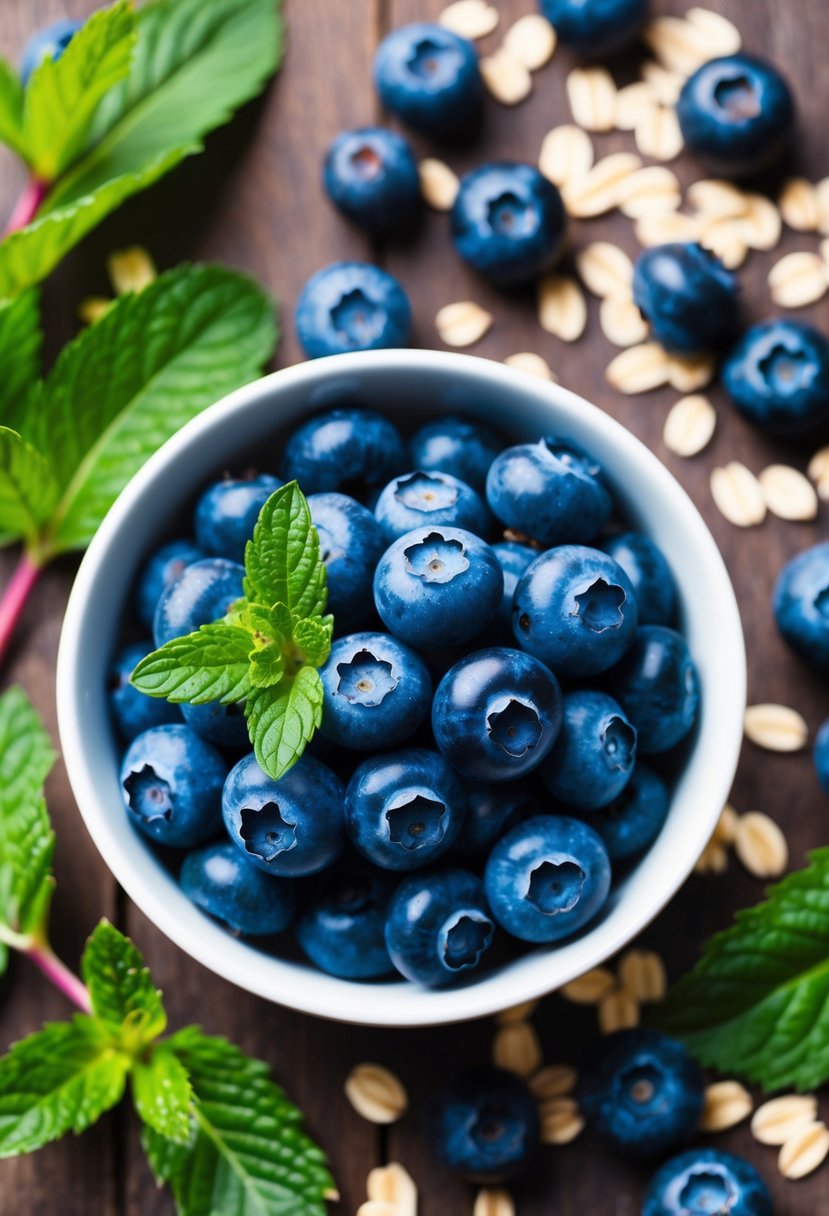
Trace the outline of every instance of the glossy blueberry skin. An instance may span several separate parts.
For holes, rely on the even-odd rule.
[[[229,772],[222,795],[222,814],[230,838],[251,862],[266,872],[282,877],[298,877],[316,873],[332,863],[342,850],[344,843],[344,792],[342,784],[334,772],[313,757],[305,755],[276,782],[267,776],[251,753],[238,762]]]
[[[223,923],[232,933],[243,936],[265,936],[279,933],[288,927],[295,913],[295,885],[289,880],[270,877],[245,859],[229,840],[188,854],[182,865],[179,880],[185,895],[207,914]]]
[[[563,248],[568,223],[559,190],[532,165],[517,163],[492,163],[482,165],[463,176],[450,218],[452,239],[460,257],[482,275],[497,285],[508,287],[530,282],[555,263]]]
[[[547,789],[558,802],[580,811],[591,811],[608,804],[623,791],[632,774],[636,755],[636,732],[617,703],[604,693],[593,690],[578,690],[565,695],[561,730],[551,752],[541,767],[540,774]]]
[[[336,490],[357,494],[373,487],[382,487],[395,475],[405,470],[408,462],[403,441],[395,425],[376,411],[357,408],[341,408],[319,414],[301,425],[289,438],[284,453],[284,475],[286,480],[295,479],[306,496]]]
[[[243,705],[239,703],[223,704],[217,701],[196,705],[185,703],[178,706],[188,726],[199,735],[218,746],[241,753],[249,751],[250,743]]]
[[[502,437],[492,428],[483,423],[456,416],[445,416],[418,429],[408,444],[412,467],[428,471],[451,473],[480,493],[484,493],[489,467],[504,445]]]
[[[784,439],[819,441],[829,433],[829,340],[819,331],[801,321],[786,319],[777,319],[758,324],[749,329],[729,354],[722,368],[722,382],[733,404],[751,422],[767,434]]]
[[[825,793],[829,794],[829,718],[821,726],[817,734],[813,751],[813,760],[820,785]]]
[[[228,765],[218,751],[182,723],[151,728],[139,735],[131,742],[122,761],[120,777],[124,801],[130,821],[144,834],[163,845],[179,848],[189,848],[203,843],[215,835],[221,824],[222,787],[228,770]]]
[[[319,535],[320,553],[326,567],[328,596],[327,611],[334,615],[338,631],[350,629],[361,622],[372,607],[372,584],[375,567],[387,544],[373,514],[353,498],[336,491],[311,495],[308,500],[312,521]]]
[[[491,782],[510,781],[526,775],[541,763],[554,745],[562,725],[562,694],[557,679],[545,665],[520,650],[492,646],[468,655],[453,666],[440,680],[432,705],[432,728],[438,748],[456,771],[473,780]]]
[[[334,139],[328,149],[323,168],[323,182],[327,193],[339,210],[353,222],[372,232],[384,233],[402,229],[413,222],[420,208],[420,188],[417,164],[409,142],[398,133],[383,127],[364,127],[359,129],[341,131]]]
[[[504,582],[500,619],[511,629],[513,597],[517,582],[530,564],[539,554],[538,549],[516,542],[501,542],[493,545],[492,549],[501,565]]]
[[[346,747],[361,751],[383,750],[397,746],[414,734],[428,713],[432,695],[432,681],[424,662],[414,650],[391,635],[377,632],[364,632],[348,635],[334,641],[328,661],[320,672],[324,694],[321,732],[327,738]]]
[[[608,692],[619,702],[636,731],[638,752],[643,755],[661,753],[673,747],[689,733],[695,723],[700,699],[699,677],[684,638],[675,630],[660,626],[643,626],[637,630],[632,646],[610,674],[606,682]]]
[[[135,596],[136,614],[141,624],[151,632],[157,605],[162,593],[181,576],[186,566],[206,558],[207,554],[188,538],[172,541],[164,545],[147,560],[140,574],[136,585]]]
[[[519,580],[513,598],[513,631],[521,647],[544,662],[557,674],[569,677],[592,676],[615,665],[633,643],[638,619],[637,603],[631,582],[620,565],[611,557],[598,550],[576,545],[563,545],[538,555]]]
[[[487,477],[487,498],[490,508],[505,527],[529,536],[546,547],[564,544],[589,543],[597,537],[606,524],[612,510],[612,500],[601,479],[601,468],[580,446],[571,441],[557,437],[546,437],[537,443],[516,445],[503,451],[493,462]]]
[[[209,486],[202,494],[197,503],[194,516],[194,527],[197,545],[208,554],[226,558],[237,563],[243,563],[246,543],[251,537],[260,512],[266,501],[283,483],[267,473],[243,478],[225,478]]]
[[[370,263],[338,261],[327,265],[311,276],[302,288],[295,310],[295,322],[298,338],[308,358],[312,359],[334,354],[408,346],[411,328],[411,307],[404,289],[394,277]]]
[[[481,1068],[455,1076],[441,1088],[430,1104],[426,1126],[433,1151],[438,1160],[463,1177],[473,1182],[493,1183],[509,1179],[525,1170],[535,1154],[539,1140],[539,1126],[537,1102],[527,1086],[516,1074],[499,1069]]]
[[[478,877],[458,868],[409,876],[401,882],[389,904],[385,929],[386,945],[395,968],[406,978],[427,987],[446,986],[469,974],[479,966],[495,936],[495,925],[489,913],[482,883]]]
[[[185,635],[196,630],[203,624],[222,619],[243,595],[244,567],[238,563],[216,557],[204,559],[187,566],[177,580],[168,586],[159,599],[154,617],[153,633],[155,643],[158,648],[173,638]]]
[[[613,536],[602,542],[601,549],[615,559],[628,576],[633,587],[637,603],[639,624],[671,625],[675,619],[677,604],[676,584],[670,567],[662,551],[648,536],[637,532],[627,532]]]
[[[393,877],[375,869],[352,864],[341,868],[337,867],[323,875],[296,924],[297,940],[308,958],[322,971],[345,979],[366,980],[385,976],[394,970],[385,941],[385,928],[388,904],[395,888]]]
[[[606,901],[609,892],[611,875],[609,858],[600,837],[586,823],[567,817],[541,815],[519,823],[497,841],[487,861],[484,878],[486,894],[495,919],[511,935],[526,942],[549,943],[570,937],[596,917]]]
[[[425,135],[440,137],[454,136],[475,123],[484,94],[475,48],[469,41],[436,24],[419,22],[394,29],[381,41],[374,58],[374,81],[382,104],[411,128]]]
[[[466,799],[458,777],[438,753],[424,748],[411,748],[370,757],[357,767],[347,786],[345,802],[346,832],[358,852],[382,869],[398,871],[413,870],[435,860],[448,850],[459,833],[466,810]]]
[[[787,145],[794,121],[794,102],[786,81],[769,62],[742,52],[709,61],[699,68],[684,84],[676,108],[685,145],[719,175],[731,178],[738,178],[758,173],[777,160]]]
[[[150,697],[133,686],[130,682],[131,673],[140,661],[154,649],[150,639],[125,646],[115,656],[110,667],[108,679],[108,697],[111,713],[121,736],[128,742],[149,728],[182,721],[179,707],[171,704],[163,698]]]
[[[722,349],[733,342],[740,330],[739,297],[738,280],[716,256],[695,243],[676,242],[641,251],[635,264],[633,282],[634,301],[650,325],[653,336],[666,350],[682,355],[694,355]]]
[[[664,825],[669,811],[670,799],[668,788],[661,776],[648,766],[637,761],[629,780],[620,794],[609,804],[590,814],[589,822],[603,840],[611,862],[625,861],[642,853],[653,843]]]
[[[829,674],[829,542],[824,541],[805,549],[786,564],[778,577],[773,596],[773,609],[778,629],[791,648],[812,666],[824,674]]]
[[[697,1148],[679,1154],[662,1165],[653,1177],[646,1191],[640,1216],[773,1216],[773,1203],[765,1183],[756,1169],[749,1163],[736,1155],[713,1148]]]
[[[682,1044],[658,1032],[638,1028],[617,1032],[600,1039],[582,1073],[579,1094],[580,1106],[589,1124],[610,1147],[629,1158],[648,1158],[671,1152],[689,1140],[696,1131],[703,1105],[704,1082],[700,1069]]]
[[[495,784],[465,783],[467,810],[461,830],[453,845],[453,853],[463,857],[478,857],[487,853],[498,838],[521,820],[540,813],[540,807],[534,789],[524,782],[512,781],[505,783]]]
[[[559,39],[582,56],[599,59],[616,52],[634,40],[644,23],[648,13],[649,0],[538,0],[541,13],[554,25]]]
[[[375,506],[375,517],[387,544],[415,529],[433,525],[462,528],[484,538],[489,531],[489,517],[486,504],[476,491],[453,475],[443,472],[428,472],[418,470],[393,479],[382,491]]]
[[[485,628],[496,615],[502,599],[503,581],[500,565],[488,544],[464,529],[449,527],[422,527],[408,533],[393,542],[378,563],[374,578],[374,598],[378,613],[389,630],[402,640],[414,646],[452,646],[469,640]]]
[[[41,29],[29,39],[22,52],[19,71],[22,84],[26,85],[34,71],[46,58],[55,61],[60,58],[76,33],[80,30],[82,23],[64,18]]]

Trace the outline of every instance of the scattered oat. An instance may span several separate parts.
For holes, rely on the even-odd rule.
[[[566,1096],[572,1093],[577,1083],[577,1072],[571,1065],[549,1065],[544,1067],[528,1079],[527,1084],[533,1094],[539,1101],[543,1101]]]
[[[710,218],[727,219],[739,218],[745,215],[748,208],[746,196],[743,191],[730,182],[717,179],[700,179],[690,184],[686,193],[687,201],[694,209]]]
[[[664,106],[672,106],[676,104],[684,83],[684,77],[676,72],[672,72],[653,60],[645,60],[642,65],[640,71],[641,77],[651,90],[655,101]]]
[[[476,1195],[473,1208],[473,1216],[515,1216],[515,1205],[508,1191],[502,1188],[482,1188]]]
[[[533,352],[518,352],[506,357],[503,361],[506,365],[523,372],[555,383],[556,378],[549,365],[543,357]]]
[[[682,393],[691,394],[709,385],[713,378],[716,370],[716,360],[710,355],[700,355],[691,357],[670,356],[668,362],[668,381],[673,388]]]
[[[802,177],[795,177],[784,182],[778,200],[778,206],[782,218],[789,227],[802,232],[813,232],[818,230],[821,219],[820,204],[816,187],[808,180]]]
[[[779,877],[785,870],[788,863],[788,847],[785,837],[777,824],[762,812],[752,811],[738,818],[734,846],[738,858],[749,872],[760,878]]]
[[[437,18],[438,23],[462,37],[472,40],[482,38],[494,31],[498,24],[499,18],[498,10],[483,0],[457,0],[442,11]]]
[[[539,1111],[541,1143],[553,1145],[564,1145],[574,1140],[585,1127],[585,1120],[575,1099],[571,1097],[558,1097],[541,1103]]]
[[[684,78],[690,76],[699,66],[719,53],[711,48],[709,36],[700,26],[675,16],[661,16],[650,21],[644,29],[643,38],[662,66]]]
[[[131,292],[140,292],[157,278],[157,271],[153,261],[147,250],[139,246],[134,246],[124,250],[112,252],[107,259],[107,272],[115,292],[119,295]]]
[[[587,972],[563,986],[561,990],[561,995],[571,1002],[582,1005],[593,1005],[597,1004],[616,987],[616,978],[608,968],[598,967]]]
[[[676,402],[667,415],[663,431],[663,439],[667,448],[678,456],[689,457],[699,454],[707,445],[713,436],[716,426],[716,412],[707,397],[697,394],[682,398]]]
[[[735,1126],[740,1123],[752,1113],[753,1101],[746,1088],[737,1081],[727,1080],[707,1085],[704,1095],[704,1105],[698,1129],[704,1132],[720,1132]]]
[[[651,84],[644,80],[631,83],[617,90],[614,125],[618,130],[633,131],[651,109],[658,105],[661,99]]]
[[[756,477],[741,463],[734,461],[723,467],[713,469],[710,476],[710,485],[712,496],[717,507],[727,520],[738,527],[748,527],[761,523],[767,514],[765,500]]]
[[[565,205],[569,213],[576,218],[591,218],[605,213],[619,205],[623,192],[625,179],[642,166],[641,158],[632,153],[622,152],[609,155],[598,162],[583,176],[573,180],[568,179],[562,188]]]
[[[679,123],[675,110],[666,107],[656,106],[643,115],[634,131],[635,140],[638,150],[644,155],[663,162],[675,159],[683,149],[684,142]]]
[[[638,1004],[623,988],[610,993],[601,1000],[598,1007],[598,1017],[599,1027],[602,1034],[610,1034],[618,1030],[632,1028],[638,1025],[640,1020],[640,1013]]]
[[[616,100],[616,86],[610,73],[603,67],[573,68],[566,78],[566,89],[574,121],[585,130],[597,132],[606,132],[613,129],[615,122]]]
[[[779,211],[769,199],[762,195],[754,193],[746,195],[746,212],[739,220],[738,228],[749,248],[762,251],[768,251],[776,247],[782,234],[782,221]]]
[[[663,166],[649,166],[630,175],[623,184],[621,200],[619,205],[622,212],[630,218],[637,219],[652,215],[675,211],[679,207],[681,200],[681,191],[678,179],[671,170]]]
[[[823,501],[829,501],[829,445],[818,450],[811,459],[808,468],[808,476],[815,482],[818,495]]]
[[[386,1201],[368,1200],[361,1204],[357,1211],[356,1216],[397,1216],[397,1208],[392,1204]]]
[[[719,258],[728,269],[737,269],[743,264],[748,254],[748,243],[743,225],[745,221],[741,219],[716,218],[702,222],[699,237],[700,243]]]
[[[671,372],[671,359],[657,342],[646,342],[623,351],[615,358],[606,369],[606,378],[611,385],[623,393],[633,395],[646,392],[669,383]]]
[[[404,1115],[408,1107],[408,1097],[402,1082],[389,1070],[381,1065],[366,1063],[354,1066],[345,1081],[345,1093],[354,1109],[369,1122],[381,1124],[396,1122]]]
[[[728,852],[724,845],[712,838],[706,846],[696,863],[694,868],[696,873],[701,874],[713,873],[718,874],[724,873],[728,867]]]
[[[829,1130],[822,1121],[814,1121],[795,1130],[783,1145],[778,1156],[778,1169],[783,1176],[790,1180],[800,1179],[811,1173],[821,1165],[829,1153]]]
[[[113,305],[114,301],[105,297],[89,297],[81,301],[78,307],[78,316],[84,324],[91,325],[103,317]]]
[[[524,1021],[531,1017],[535,1012],[539,1003],[537,999],[533,999],[503,1010],[497,1014],[495,1020],[498,1025],[502,1025],[513,1022],[520,1021]]]
[[[708,48],[707,59],[735,54],[742,48],[742,39],[739,29],[720,13],[700,7],[693,7],[686,12],[685,19],[704,33]]]
[[[829,238],[825,238],[819,245],[819,252],[825,264],[829,267]]]
[[[518,19],[505,34],[503,42],[504,49],[520,62],[531,72],[539,69],[549,62],[555,52],[557,41],[555,29],[547,19],[539,14],[528,14]]]
[[[367,1197],[372,1201],[391,1205],[396,1216],[417,1216],[417,1189],[412,1178],[401,1164],[392,1162],[384,1166],[371,1169],[367,1179]]]
[[[644,247],[653,247],[665,243],[698,241],[702,227],[699,217],[686,215],[680,212],[669,212],[662,214],[652,215],[638,221],[635,228],[637,240]]]
[[[644,342],[648,338],[649,328],[638,307],[632,299],[608,297],[601,301],[599,316],[601,329],[607,339],[615,345],[624,348],[633,347]]]
[[[502,47],[491,55],[482,57],[479,63],[480,71],[485,85],[491,96],[497,101],[506,106],[513,106],[524,100],[531,93],[532,83],[530,73],[524,65]]]
[[[543,175],[559,187],[575,183],[585,177],[594,164],[594,151],[590,136],[580,127],[570,124],[564,124],[549,131],[544,138],[539,157],[539,168]]]
[[[772,703],[761,703],[747,707],[744,717],[744,729],[746,737],[758,746],[767,750],[782,752],[791,752],[798,751],[806,745],[808,738],[808,726],[800,713],[792,708]]]
[[[493,1063],[498,1067],[503,1068],[522,1077],[527,1077],[538,1071],[543,1058],[541,1048],[536,1031],[528,1021],[508,1022],[497,1029],[493,1042]]]
[[[617,969],[620,982],[627,993],[639,1004],[659,1002],[663,999],[667,990],[667,976],[663,960],[657,952],[648,950],[630,949],[619,960]]]
[[[574,279],[549,272],[540,279],[538,286],[538,312],[540,325],[545,331],[565,341],[571,342],[580,338],[585,329],[587,321],[587,305],[582,289]]]
[[[769,511],[781,519],[791,521],[805,521],[814,519],[818,512],[818,498],[815,490],[804,474],[792,467],[779,464],[769,466],[761,472],[758,479]]]
[[[472,345],[480,340],[489,330],[493,323],[493,315],[472,301],[461,301],[446,305],[439,310],[435,319],[436,328],[441,339],[446,345],[459,348]]]
[[[426,157],[419,162],[420,191],[425,203],[436,211],[447,211],[451,210],[459,189],[459,180],[457,175],[448,165],[436,158]]]
[[[817,1098],[810,1094],[787,1094],[772,1099],[762,1104],[754,1113],[751,1123],[751,1132],[755,1139],[764,1145],[777,1146],[785,1144],[797,1129],[816,1120],[817,1112]]]
[[[724,845],[731,845],[735,842],[738,817],[737,813],[730,804],[726,804],[722,811],[713,835],[712,839]]]
[[[801,251],[786,255],[773,266],[768,276],[768,281],[773,301],[780,307],[797,308],[813,303],[822,298],[829,286],[829,277],[826,264],[819,254],[806,251]]]
[[[597,241],[578,251],[575,257],[578,272],[587,289],[601,299],[609,297],[628,300],[631,298],[633,271],[633,263],[626,253],[616,245],[606,241]]]

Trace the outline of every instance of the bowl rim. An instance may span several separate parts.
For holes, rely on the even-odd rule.
[[[71,591],[61,631],[56,674],[56,696],[59,733],[67,774],[80,814],[105,864],[132,901],[169,940],[212,972],[251,993],[305,1013],[354,1024],[394,1027],[438,1025],[478,1018],[547,994],[615,955],[655,919],[687,879],[713,831],[732,784],[742,742],[746,687],[745,647],[737,600],[720,551],[698,509],[675,477],[651,450],[620,422],[568,389],[493,361],[464,354],[425,350],[386,350],[330,356],[278,370],[231,393],[207,408],[166,441],[131,479],[108,512],[84,554]],[[552,985],[541,963],[521,978],[512,975],[513,987],[507,996],[503,981],[509,968],[491,973],[466,986],[428,991],[403,982],[393,987],[394,993],[410,989],[412,999],[399,1001],[382,998],[393,986],[340,980],[320,973],[310,975],[293,961],[266,954],[210,922],[196,935],[172,916],[163,893],[136,872],[135,851],[126,844],[96,787],[95,773],[84,748],[81,640],[86,603],[107,560],[111,543],[158,474],[199,436],[227,426],[230,419],[278,391],[316,386],[332,377],[364,372],[402,374],[415,368],[447,375],[484,377],[507,393],[519,383],[525,392],[602,431],[621,452],[621,461],[632,456],[684,517],[706,562],[706,581],[716,597],[720,646],[733,666],[717,686],[719,775],[706,774],[711,789],[709,814],[694,824],[693,843],[652,898],[622,920],[611,944],[590,948],[591,928],[576,940],[578,962],[565,966]],[[704,754],[695,754],[687,767],[704,762]]]

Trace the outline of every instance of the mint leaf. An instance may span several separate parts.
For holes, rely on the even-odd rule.
[[[82,977],[89,991],[94,1016],[119,1040],[124,1049],[135,1053],[164,1032],[167,1021],[160,994],[154,984],[137,947],[105,919],[95,929],[87,942],[82,959]]]
[[[327,660],[330,652],[333,627],[333,616],[305,618],[297,622],[293,630],[293,641],[299,649],[305,661],[315,667],[321,667]]]
[[[335,1190],[323,1155],[302,1130],[302,1116],[269,1078],[266,1065],[251,1059],[222,1038],[208,1037],[194,1027],[175,1034],[166,1045],[179,1058],[190,1078],[195,1098],[192,1139],[186,1147],[175,1146],[151,1129],[144,1129],[143,1143],[157,1180],[170,1183],[180,1216],[214,1216],[218,1212],[242,1216],[326,1216],[326,1198]]]
[[[203,626],[196,632],[172,640],[140,661],[132,675],[132,683],[141,691],[151,696],[164,697],[174,703],[202,704],[213,701],[229,703],[241,700],[246,696],[250,686],[249,674],[252,638],[244,628],[218,622]]]
[[[238,616],[238,623],[252,634],[260,641],[273,641],[281,645],[291,638],[294,622],[290,611],[285,604],[278,603],[269,608],[257,603],[248,604],[245,600]]]
[[[48,518],[56,503],[58,491],[48,464],[36,449],[23,441],[15,431],[0,426],[0,535],[4,544],[24,537],[33,547],[41,527]]]
[[[254,689],[269,688],[279,683],[283,677],[285,666],[285,661],[280,647],[274,643],[252,652],[250,656],[250,663],[248,675],[249,686]]]
[[[33,1151],[71,1131],[79,1134],[121,1099],[131,1059],[113,1047],[107,1034],[94,1019],[77,1014],[71,1022],[48,1024],[39,1032],[15,1044],[0,1062],[0,1158]]]
[[[135,1061],[131,1077],[134,1103],[136,1110],[143,1122],[164,1138],[179,1144],[189,1142],[191,1135],[191,1107],[193,1096],[188,1073],[177,1057],[165,1044],[154,1049],[148,1060],[139,1059]]]
[[[46,58],[35,71],[25,89],[22,130],[24,155],[35,176],[42,181],[51,182],[71,163],[83,147],[98,105],[109,90],[128,74],[135,37],[135,20],[129,0],[118,0],[111,7],[94,12],[72,39],[65,51],[57,60]]]
[[[253,690],[246,699],[245,712],[250,736],[259,766],[276,781],[299,759],[322,721],[323,687],[318,671],[312,667],[302,667],[291,681],[285,681],[273,687]]]
[[[0,825],[20,804],[39,797],[43,784],[53,765],[56,757],[50,738],[40,718],[22,688],[15,685],[0,696]]]
[[[318,534],[312,523],[310,509],[297,483],[293,481],[275,491],[262,507],[251,539],[247,543],[245,554],[245,593],[248,599],[263,604],[284,604],[295,616],[303,618],[322,614],[325,609],[327,595],[325,566],[320,556]]]
[[[813,852],[807,869],[791,874],[770,889],[767,901],[737,914],[735,924],[706,943],[701,960],[672,990],[666,1003],[656,1012],[654,1020],[667,1031],[681,1038],[702,1063],[758,1083],[767,1091],[783,1088],[812,1089],[829,1079],[829,1023],[825,1015],[829,998],[829,847]]]
[[[0,59],[0,140],[20,155],[23,155],[22,119],[23,115],[23,88],[18,74],[6,60]]]
[[[25,399],[33,384],[40,378],[42,337],[38,292],[29,290],[12,299],[0,301],[0,416],[5,426],[16,430],[23,410]]]

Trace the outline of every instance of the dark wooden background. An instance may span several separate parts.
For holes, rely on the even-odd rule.
[[[300,358],[290,314],[299,289],[309,274],[334,257],[373,257],[399,275],[413,298],[417,345],[439,345],[432,321],[439,306],[469,297],[489,306],[497,322],[475,352],[498,360],[521,349],[543,353],[564,383],[622,420],[664,458],[698,503],[722,547],[740,599],[749,653],[749,699],[790,703],[805,713],[813,732],[829,711],[829,691],[786,651],[774,631],[769,604],[773,580],[785,559],[826,532],[826,508],[817,524],[788,524],[770,518],[761,528],[740,532],[720,518],[707,491],[710,467],[736,457],[756,471],[780,458],[804,467],[810,453],[775,449],[735,417],[716,391],[720,425],[710,450],[689,462],[666,454],[661,439],[662,419],[678,394],[668,391],[626,400],[607,388],[602,372],[614,352],[599,331],[594,301],[586,338],[569,347],[539,330],[532,297],[502,298],[463,268],[449,250],[446,217],[429,215],[410,245],[375,247],[335,214],[320,191],[320,163],[327,142],[339,128],[381,118],[371,84],[371,57],[380,35],[396,24],[437,15],[443,0],[287,0],[289,50],[283,70],[268,94],[210,140],[207,153],[122,210],[66,261],[44,291],[50,354],[75,330],[77,303],[85,294],[105,292],[104,255],[134,240],[146,244],[163,268],[185,258],[219,259],[254,272],[284,304],[284,333],[278,354],[280,367]],[[440,1030],[384,1032],[326,1023],[273,1007],[221,981],[172,947],[118,891],[81,822],[59,763],[47,789],[58,836],[54,937],[59,952],[74,964],[96,919],[108,915],[136,939],[164,991],[173,1027],[195,1020],[264,1058],[307,1115],[310,1129],[329,1152],[343,1198],[336,1211],[351,1216],[364,1198],[366,1172],[382,1160],[401,1159],[419,1184],[422,1216],[469,1216],[472,1191],[432,1164],[419,1122],[422,1100],[449,1066],[488,1058],[491,1021]],[[134,1120],[125,1106],[79,1140],[59,1143],[30,1158],[0,1163],[1,1216],[146,1216],[173,1213],[172,1200],[157,1191],[141,1155]],[[793,166],[815,180],[829,173],[826,115],[829,104],[829,0],[709,0],[709,5],[738,23],[748,48],[772,56],[796,88],[800,117]],[[519,1216],[554,1211],[562,1216],[625,1216],[636,1213],[646,1173],[608,1156],[588,1135],[566,1149],[545,1149],[537,1171],[516,1193]],[[820,792],[808,755],[774,756],[746,746],[732,800],[740,810],[762,809],[778,820],[788,836],[793,867],[802,863],[806,849],[828,840],[829,802]],[[733,860],[725,876],[694,877],[643,939],[663,951],[673,975],[690,962],[704,937],[762,894],[762,886]],[[476,146],[439,153],[461,171],[486,158],[536,159],[544,132],[570,117],[563,86],[571,58],[560,48],[552,64],[536,75],[532,97],[513,111],[488,102],[484,132]],[[53,678],[62,613],[76,563],[68,559],[50,570],[39,585],[16,638],[3,680],[22,682],[55,733]],[[385,1134],[357,1118],[343,1098],[342,1081],[355,1061],[380,1060],[400,1073],[411,1091],[413,1111]],[[775,1171],[775,1150],[756,1146],[745,1125],[715,1141],[752,1159],[770,1182],[779,1216],[809,1216],[829,1210],[829,1166],[799,1184],[786,1182]],[[0,1043],[5,1044],[68,1012],[64,1000],[24,963],[14,967],[0,1011]],[[31,31],[59,15],[85,16],[95,0],[0,0],[0,52],[14,60]],[[592,1033],[593,1017],[551,996],[536,1018],[549,1062],[575,1058]],[[765,281],[771,258],[754,252],[742,273],[748,313],[757,317],[773,312]],[[618,215],[577,227],[576,242],[606,237],[636,253],[632,224]],[[0,162],[0,217],[8,214],[21,182],[18,168],[5,157]],[[496,0],[502,25],[534,8],[533,0]],[[631,136],[597,136],[600,153],[630,145]],[[786,233],[785,249],[816,248],[816,238]],[[684,0],[653,0],[655,11],[683,12]],[[687,156],[676,167],[685,184],[699,174]],[[806,311],[829,328],[829,305]]]

